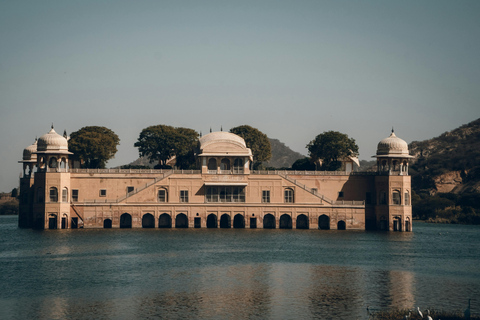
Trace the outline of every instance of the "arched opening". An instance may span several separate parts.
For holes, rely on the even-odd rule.
[[[300,214],[302,215],[297,216],[296,223],[296,228],[299,229],[309,229],[309,221],[308,217],[304,214]]]
[[[171,228],[172,226],[172,220],[170,215],[166,213],[164,213],[159,216],[159,220],[158,227],[161,228]]]
[[[279,228],[282,229],[292,229],[292,220],[291,216],[287,214],[284,214],[280,216],[280,223]]]
[[[339,222],[338,220],[337,226],[337,230],[346,230],[346,225],[345,221],[341,220]]]
[[[61,229],[67,229],[68,227],[68,217],[65,213],[62,217],[61,224]]]
[[[188,228],[188,216],[183,213],[179,213],[175,218],[175,228]]]
[[[220,228],[231,228],[231,218],[229,214],[223,214],[220,219]]]
[[[224,158],[223,160],[222,158],[220,165],[220,169],[223,171],[229,171],[230,169],[230,160],[226,158]]]
[[[266,229],[274,229],[276,228],[276,224],[275,217],[271,214],[266,214],[263,219],[263,228]]]
[[[48,228],[51,229],[57,229],[57,215],[53,214],[50,214],[49,217],[48,224]]]
[[[214,214],[209,214],[207,217],[207,223],[206,221],[207,228],[218,228],[217,216]]]
[[[407,219],[405,221],[405,231],[407,232],[411,232],[411,223],[409,218],[407,216]]]
[[[67,167],[67,161],[65,157],[63,157],[62,159],[61,157],[60,168],[62,169],[66,169]]]
[[[211,171],[216,171],[217,169],[217,162],[215,158],[210,158],[208,162],[208,170]]]
[[[401,222],[402,222],[401,217],[395,217],[393,221],[393,231],[402,231],[402,227]]]
[[[201,228],[201,217],[195,217],[194,220],[194,228]]]
[[[103,228],[110,229],[108,228],[112,228],[112,220],[110,219],[105,219],[103,223]]]
[[[51,157],[49,160],[49,168],[56,168],[57,166],[57,158],[55,157]]]
[[[242,159],[240,158],[236,158],[234,162],[233,172],[236,173],[243,173],[243,168],[244,164]]]
[[[239,214],[238,214],[234,216],[234,220],[233,227],[236,228],[245,228],[245,220],[243,215]]]
[[[318,222],[319,229],[324,230],[329,230],[330,228],[330,217],[324,214],[320,216]]]
[[[125,213],[120,216],[120,228],[132,228],[132,218],[130,214],[126,213]]]
[[[154,228],[155,226],[155,219],[153,215],[149,213],[147,213],[143,215],[142,220],[142,228]]]

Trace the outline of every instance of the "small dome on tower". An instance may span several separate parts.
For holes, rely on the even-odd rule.
[[[393,131],[390,136],[382,140],[378,144],[377,149],[376,156],[385,156],[406,157],[412,157],[409,155],[408,144],[402,139],[397,137]]]
[[[23,154],[23,160],[26,161],[32,161],[36,162],[37,158],[36,152],[37,150],[37,139],[35,139],[35,142],[31,145],[24,149]]]
[[[68,153],[68,143],[66,138],[56,133],[52,125],[52,129],[48,133],[43,135],[38,139],[37,152],[56,153]]]

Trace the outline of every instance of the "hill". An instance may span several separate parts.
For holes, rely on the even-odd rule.
[[[306,157],[299,153],[292,150],[287,146],[283,143],[277,139],[273,139],[269,138],[271,145],[272,156],[270,160],[263,165],[266,167],[272,167],[279,168],[290,167],[296,160]],[[128,164],[130,166],[144,166],[152,168],[158,163],[149,163],[148,159],[144,157],[141,157]]]
[[[422,219],[433,222],[449,223],[480,224],[480,118],[456,129],[444,133],[438,137],[420,142],[414,141],[409,145],[410,153],[416,157],[410,167],[410,173],[412,177],[412,206],[414,218]]]
[[[451,192],[457,194],[463,193],[480,192],[480,118],[456,129],[444,133],[438,137],[420,142],[416,141],[412,142],[409,146],[410,154],[416,156],[411,165],[412,184],[415,191],[420,192],[429,192],[430,194]]]

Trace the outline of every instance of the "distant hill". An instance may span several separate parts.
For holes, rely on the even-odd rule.
[[[265,167],[284,168],[291,167],[294,162],[299,159],[305,158],[305,156],[299,153],[294,151],[277,139],[273,139],[269,138],[271,145],[272,157],[269,162],[264,163]]]
[[[279,168],[290,167],[296,160],[306,157],[299,153],[292,150],[287,146],[281,142],[277,139],[273,139],[269,138],[271,145],[272,157],[269,161],[264,164],[265,167],[272,167]],[[149,163],[149,158],[141,157],[127,165],[134,166],[147,166],[152,168],[158,163]]]
[[[412,186],[414,190],[418,192],[423,191],[431,194],[452,192],[457,194],[464,193],[480,192],[480,118],[456,129],[444,133],[438,137],[423,141],[415,141],[409,144],[410,154],[416,156],[410,167],[410,173],[412,176]]]

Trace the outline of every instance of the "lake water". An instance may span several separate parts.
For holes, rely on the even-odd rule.
[[[18,229],[16,216],[0,216],[0,319],[7,319],[235,319],[239,318],[260,319],[338,318],[347,319],[367,319],[366,307],[382,310],[394,307],[407,308],[417,307],[464,311],[468,298],[472,298],[472,313],[480,314],[480,226],[470,226],[415,223],[413,233],[316,230],[216,229],[92,229],[39,231]]]

